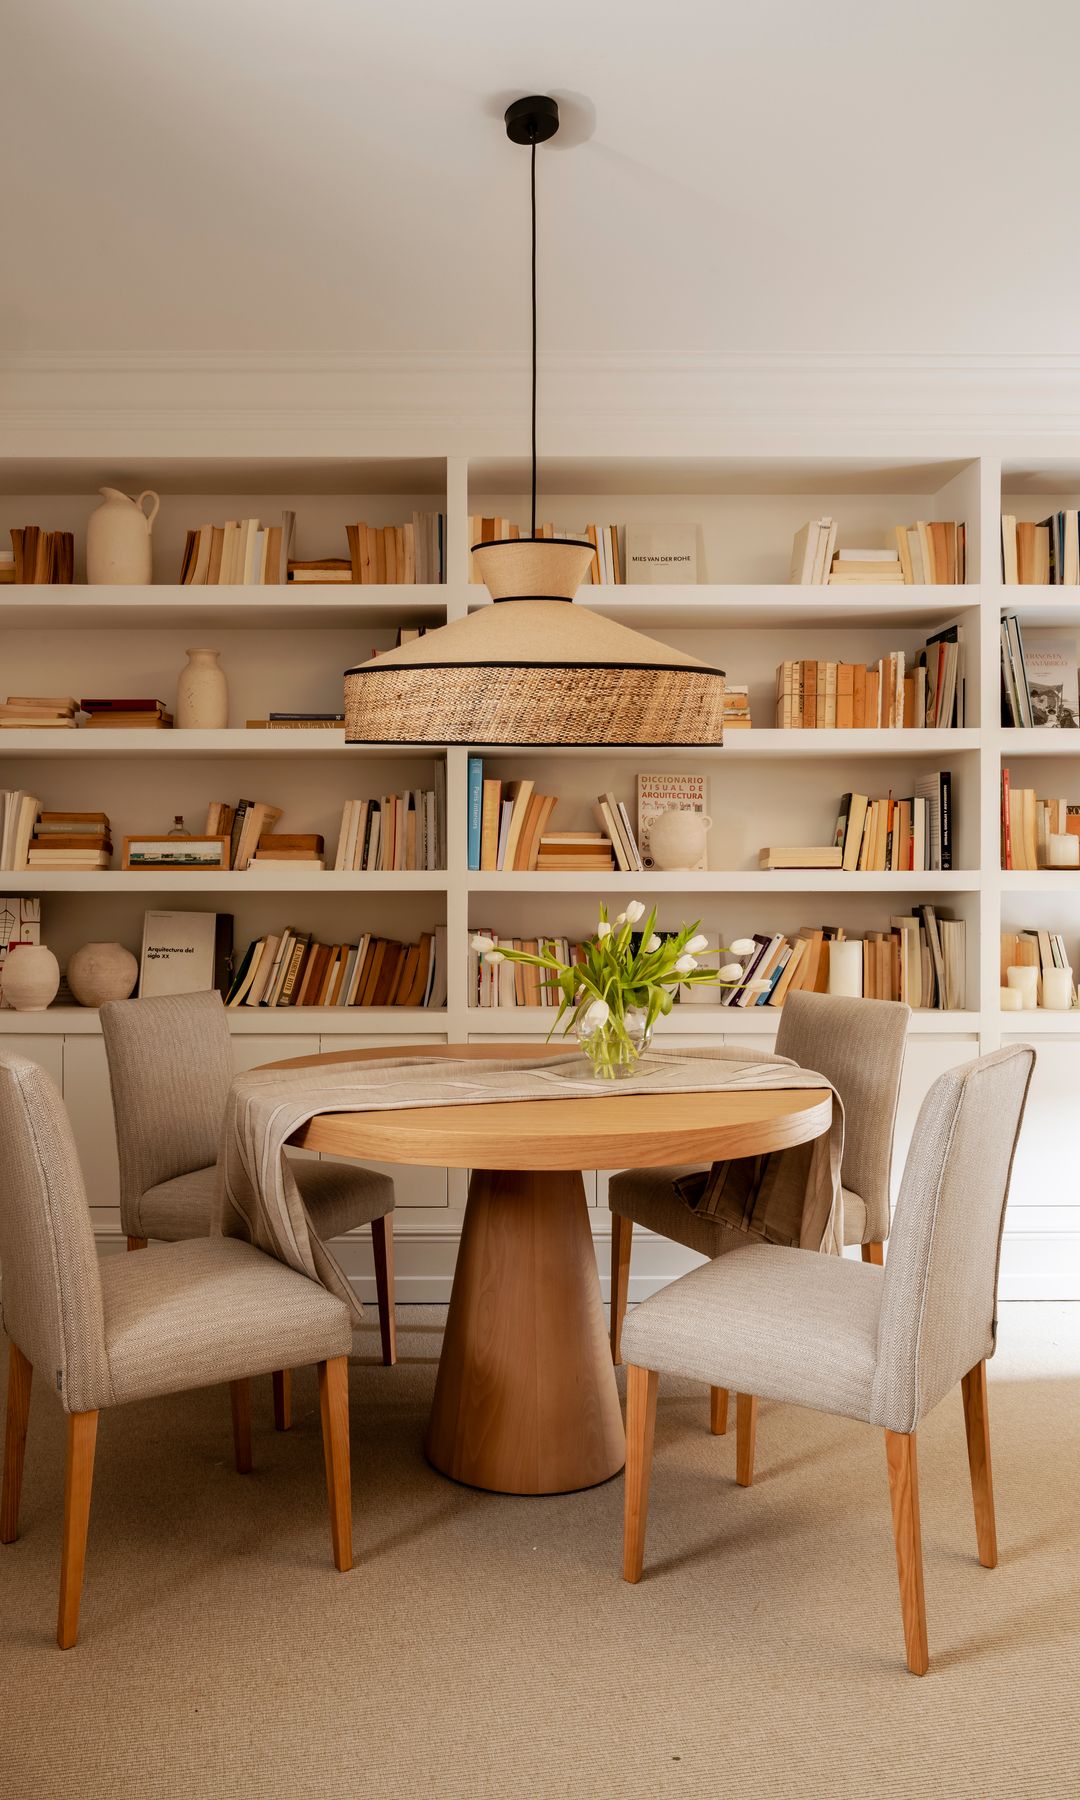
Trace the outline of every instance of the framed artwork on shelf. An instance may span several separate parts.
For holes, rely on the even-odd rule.
[[[160,835],[156,836],[127,836],[123,839],[122,870],[228,871],[230,864],[230,838],[226,836],[202,836],[174,837]]]

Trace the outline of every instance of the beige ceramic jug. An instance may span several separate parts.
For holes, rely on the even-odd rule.
[[[87,580],[90,585],[117,584],[150,584],[152,576],[151,530],[160,505],[159,496],[150,489],[132,498],[113,488],[104,487],[99,490],[103,496],[103,504],[92,513],[88,521],[86,546]],[[148,516],[143,510],[143,503],[148,497],[154,504]]]

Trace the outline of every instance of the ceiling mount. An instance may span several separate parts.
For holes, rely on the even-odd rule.
[[[505,110],[504,119],[508,138],[518,145],[533,145],[546,142],[559,131],[559,108],[556,100],[546,96],[530,96],[515,101]]]

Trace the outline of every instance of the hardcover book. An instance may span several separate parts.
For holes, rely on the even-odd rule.
[[[650,849],[650,833],[652,822],[662,813],[673,810],[690,811],[704,814],[706,810],[706,779],[704,775],[677,774],[642,774],[637,777],[637,805],[638,819],[637,842],[644,870],[655,868]],[[694,869],[704,869],[706,865],[704,854],[694,865]]]
[[[698,580],[698,526],[677,525],[645,526],[626,525],[626,583],[640,585],[669,584],[695,584]]]
[[[1024,634],[1024,654],[1033,726],[1065,729],[1080,726],[1080,698],[1078,694],[1077,645],[1075,640],[1043,638],[1037,631]]]

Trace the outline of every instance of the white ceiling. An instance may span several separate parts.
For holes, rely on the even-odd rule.
[[[1080,250],[1074,207],[1080,112],[1069,97],[1080,58],[1080,8],[1066,0],[712,0],[380,0],[7,0],[2,59],[0,226],[0,361],[28,356],[508,355],[526,345],[528,154],[505,141],[500,114],[510,97],[552,91],[564,105],[565,132],[540,155],[543,352],[551,356],[688,356],[735,352],[1074,353]]]

